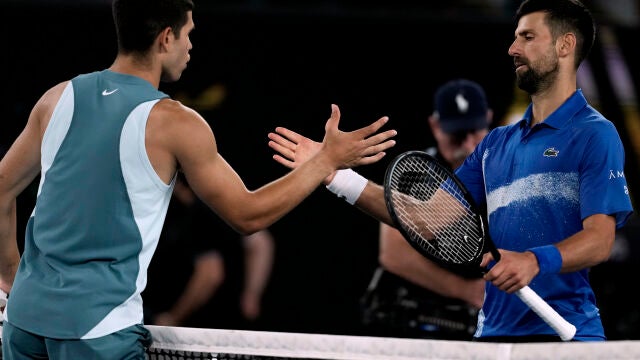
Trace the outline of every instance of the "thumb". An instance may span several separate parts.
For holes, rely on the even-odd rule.
[[[328,130],[333,129],[337,130],[338,128],[340,117],[340,112],[339,108],[336,104],[332,104],[331,107],[332,110],[331,115],[327,122],[325,126],[325,131],[330,131]]]

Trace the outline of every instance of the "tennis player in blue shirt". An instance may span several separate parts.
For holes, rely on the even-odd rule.
[[[616,229],[623,226],[633,211],[624,172],[624,150],[615,126],[588,103],[577,85],[576,74],[579,66],[589,53],[595,38],[595,24],[589,10],[577,0],[525,0],[517,10],[515,38],[507,53],[513,58],[518,86],[531,96],[531,103],[520,121],[514,124],[496,128],[488,134],[456,172],[476,201],[486,209],[490,234],[501,254],[501,260],[496,263],[490,254],[486,254],[481,265],[487,267],[485,297],[474,339],[478,341],[511,342],[561,341],[556,332],[513,293],[528,285],[562,316],[578,328],[574,341],[602,341],[606,339],[595,297],[588,278],[589,268],[607,260],[613,247]],[[382,187],[349,170],[341,170],[325,179],[329,189],[367,213],[389,224],[393,224],[385,207]],[[295,167],[319,148],[319,144],[287,129],[280,128],[270,135],[270,146],[280,153],[273,158],[287,167]]]
[[[624,149],[614,125],[588,104],[576,82],[576,73],[579,65],[589,52],[595,37],[594,21],[588,10],[576,0],[528,0],[523,2],[516,13],[517,24],[515,39],[509,49],[509,55],[513,56],[518,86],[531,95],[531,103],[520,121],[509,126],[497,128],[486,137],[458,170],[457,174],[478,202],[486,205],[491,236],[502,255],[501,260],[494,265],[490,254],[485,255],[482,265],[492,267],[484,277],[491,282],[485,289],[485,301],[479,317],[475,339],[502,341],[547,341],[555,339],[555,332],[512,293],[528,284],[568,321],[577,327],[576,340],[606,340],[594,294],[588,280],[588,268],[608,259],[614,242],[615,230],[626,222],[632,211],[628,188],[624,174]]]

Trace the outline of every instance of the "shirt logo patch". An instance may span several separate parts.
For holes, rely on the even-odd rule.
[[[619,178],[625,178],[624,171],[616,170],[618,171],[610,170],[609,173],[609,180]]]
[[[557,150],[553,147],[546,149],[543,154],[546,157],[557,157],[559,153],[559,150]]]
[[[108,96],[118,91],[118,88],[117,88],[113,90],[108,91],[110,90],[107,89],[103,90],[102,95],[104,96]]]

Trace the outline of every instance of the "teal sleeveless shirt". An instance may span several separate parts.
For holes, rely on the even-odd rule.
[[[42,142],[42,168],[36,204],[27,224],[24,250],[5,313],[5,320],[19,328],[43,336],[61,339],[88,339],[100,337],[143,322],[143,314],[141,293],[146,284],[146,272],[162,228],[174,183],[166,184],[158,177],[148,158],[145,147],[145,130],[148,116],[153,106],[166,95],[141,78],[105,70],[79,76],[70,81],[56,106]]]

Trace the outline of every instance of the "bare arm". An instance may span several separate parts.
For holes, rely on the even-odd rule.
[[[387,270],[428,289],[444,295],[461,299],[478,308],[482,305],[484,293],[484,279],[466,279],[451,272],[426,259],[411,247],[397,230],[393,228],[394,224],[388,212],[384,197],[384,188],[370,180],[356,201],[355,206],[369,215],[383,222],[380,228],[380,262]],[[286,128],[277,128],[275,133],[269,133],[269,146],[277,152],[273,157],[276,161],[289,168],[295,168],[312,156],[319,148],[320,144]],[[334,172],[328,177],[323,182],[327,185],[333,178]],[[432,202],[436,204],[442,203],[442,198]],[[451,196],[444,192],[438,196]],[[409,203],[414,199],[408,198]],[[433,210],[438,211],[437,205]]]
[[[42,137],[54,108],[66,84],[62,83],[45,93],[34,106],[24,129],[0,162],[0,288],[7,293],[10,291],[19,261],[19,253],[16,236],[16,198],[36,177],[40,171],[40,153]]]
[[[267,230],[263,230],[242,238],[245,254],[245,280],[243,292],[241,296],[241,308],[244,316],[248,319],[253,320],[259,317],[261,310],[261,299],[271,274],[274,255],[274,240],[271,233]]]
[[[249,234],[268,227],[295,207],[321,184],[322,180],[337,169],[374,163],[378,161],[385,155],[384,151],[396,143],[391,139],[395,134],[394,130],[377,133],[388,119],[384,117],[363,128],[350,132],[343,132],[338,129],[340,115],[337,106],[332,106],[332,114],[325,127],[325,137],[320,150],[313,156],[294,170],[280,178],[252,191],[247,188],[239,176],[218,152],[214,135],[207,123],[197,113],[174,102],[165,101],[155,106],[151,117],[162,119],[150,123],[147,128],[147,150],[158,173],[165,181],[171,177],[177,168],[182,168],[190,185],[198,196],[236,230],[244,234]]]
[[[483,302],[485,281],[481,279],[467,279],[443,268],[420,254],[410,246],[398,230],[381,222],[379,236],[380,245],[379,258],[380,264],[387,270],[415,284],[447,297],[460,299],[477,308],[481,307]]]
[[[180,296],[170,310],[157,315],[154,320],[156,325],[171,326],[178,326],[184,323],[186,319],[199,309],[211,299],[223,281],[225,276],[223,259],[217,252],[211,251],[201,255],[195,260],[193,272]]]
[[[269,134],[269,146],[277,152],[273,157],[275,161],[289,168],[294,169],[300,166],[319,151],[321,144],[286,128],[280,127],[274,132]],[[367,185],[356,201],[355,206],[365,213],[389,225],[393,225],[385,204],[383,187],[369,180]],[[324,185],[329,184],[335,175],[335,170],[323,180]]]
[[[595,214],[583,220],[583,230],[556,244],[562,258],[561,273],[576,271],[594,266],[607,260],[611,252],[615,237],[615,218],[604,214]],[[491,282],[505,292],[512,293],[529,284],[534,277],[539,273],[539,265],[536,257],[531,251],[519,252],[500,250],[501,260],[485,275],[485,279]],[[493,258],[490,253],[484,256],[481,266],[486,266]]]
[[[447,296],[461,299],[478,308],[482,305],[484,293],[484,279],[466,279],[447,270],[425,258],[412,248],[395,228],[387,209],[384,197],[384,190],[382,186],[369,181],[365,188],[356,201],[355,206],[369,215],[383,222],[380,227],[380,251],[379,258],[381,265],[389,271],[431,291]],[[275,133],[269,133],[269,146],[279,153],[273,156],[276,161],[290,168],[294,168],[314,154],[318,149],[320,144],[286,128],[277,128]],[[332,180],[334,173],[324,180],[325,185]],[[437,204],[442,203],[442,198],[433,202]],[[439,196],[451,196],[444,193]],[[408,204],[413,200],[409,197]],[[434,206],[434,212],[439,209]]]

